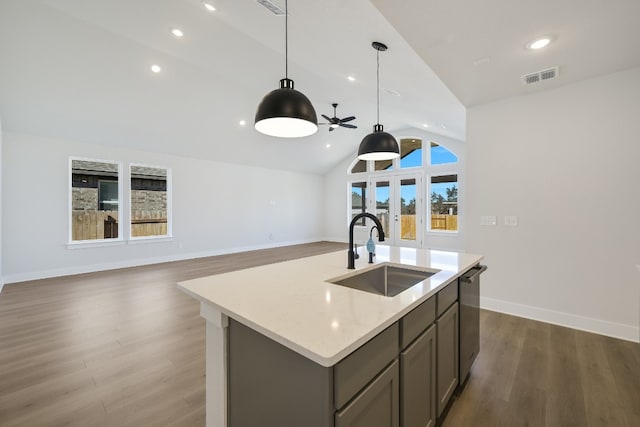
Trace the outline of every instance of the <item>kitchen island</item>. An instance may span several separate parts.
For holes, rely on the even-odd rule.
[[[207,407],[207,425],[224,427],[235,423],[233,416],[228,418],[228,412],[234,413],[237,394],[253,399],[235,378],[233,368],[247,376],[253,368],[258,375],[268,366],[268,373],[255,378],[252,391],[259,392],[265,381],[273,381],[279,367],[261,364],[270,363],[280,353],[292,369],[289,375],[301,378],[302,384],[291,385],[295,390],[283,391],[285,399],[299,398],[302,402],[291,402],[291,408],[304,408],[311,395],[306,396],[307,389],[295,389],[316,380],[321,382],[309,387],[320,394],[319,408],[305,409],[306,414],[319,410],[317,425],[334,425],[334,411],[343,406],[337,401],[353,399],[353,393],[343,390],[337,367],[347,366],[357,350],[370,346],[374,349],[386,342],[399,346],[404,333],[399,322],[420,307],[426,312],[435,310],[435,295],[454,284],[457,301],[457,279],[480,262],[483,256],[471,254],[378,245],[373,266],[367,263],[366,252],[361,252],[354,271],[346,269],[347,253],[342,251],[181,282],[178,287],[201,302],[201,315],[206,319]],[[377,264],[397,265],[436,273],[392,298],[333,284],[329,282],[372,268]],[[333,395],[333,387],[339,388],[343,397]],[[284,418],[279,425],[287,425],[286,415],[278,408]],[[252,382],[250,378],[241,378],[240,383]],[[234,350],[236,341],[245,345]],[[274,390],[278,388],[278,383],[267,385]],[[283,373],[280,383],[288,383]],[[433,310],[426,305],[433,300]],[[308,374],[317,379],[304,378]],[[248,367],[249,360],[256,362]]]

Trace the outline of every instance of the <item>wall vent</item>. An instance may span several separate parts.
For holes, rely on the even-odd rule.
[[[527,74],[522,76],[522,80],[523,84],[527,85],[535,83],[545,80],[552,79],[558,77],[559,73],[559,67],[556,66],[551,68],[536,72]]]
[[[263,6],[273,13],[274,15],[279,16],[283,16],[285,15],[285,11],[271,1],[269,0],[256,0],[259,4]]]

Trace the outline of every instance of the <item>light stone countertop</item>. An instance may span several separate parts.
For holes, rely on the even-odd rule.
[[[332,366],[482,260],[484,256],[465,253],[377,245],[373,266],[367,263],[368,257],[365,248],[359,248],[361,255],[356,262],[356,270],[348,270],[346,250],[186,281],[177,284],[180,289],[203,303],[212,305],[226,315],[323,366]],[[381,296],[329,283],[329,279],[346,277],[383,263],[394,265],[405,265],[424,270],[440,270],[436,274],[393,297]]]

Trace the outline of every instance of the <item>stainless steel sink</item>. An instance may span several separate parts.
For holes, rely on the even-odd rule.
[[[428,272],[393,266],[384,265],[338,280],[332,279],[328,282],[335,284],[375,294],[392,297],[411,287],[435,274],[437,272]]]

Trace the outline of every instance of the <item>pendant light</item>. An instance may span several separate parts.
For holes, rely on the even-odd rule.
[[[379,42],[373,42],[372,46],[377,52],[377,123],[373,128],[373,132],[364,137],[360,144],[357,157],[361,160],[389,160],[399,157],[399,147],[395,138],[390,134],[383,131],[383,125],[380,124],[379,113],[380,106],[379,95],[379,52],[387,50],[387,46]]]
[[[285,78],[280,80],[280,88],[272,91],[265,96],[259,105],[255,115],[255,130],[267,135],[286,138],[304,137],[315,133],[318,129],[317,115],[309,99],[302,93],[294,89],[294,81],[288,78],[288,2],[285,0]]]

